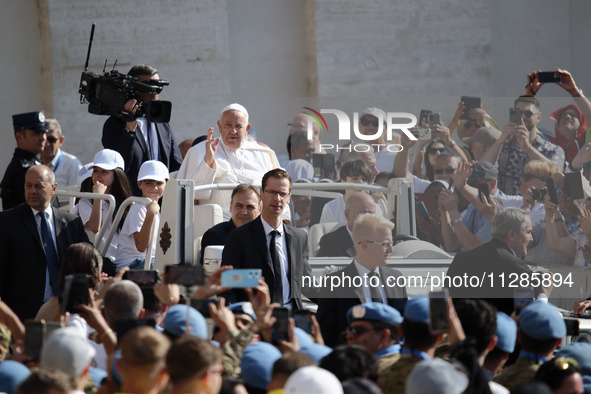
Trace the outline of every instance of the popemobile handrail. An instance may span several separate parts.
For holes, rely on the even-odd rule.
[[[292,191],[295,191],[294,195],[303,195],[317,197],[335,198],[341,195],[340,193],[332,193],[334,192],[324,193],[327,191],[337,191],[346,189],[357,190],[365,190],[375,192],[389,193],[389,189],[386,187],[373,185],[353,183],[331,182],[318,182],[314,183],[310,182],[297,183],[298,182],[292,184]],[[219,184],[199,185],[194,188],[195,193],[212,190],[232,190],[238,185],[234,184],[229,184]],[[261,184],[251,184],[260,188]]]
[[[148,198],[132,196],[124,200],[115,216],[110,227],[110,229],[106,237],[103,236],[108,226],[102,225],[95,237],[96,242],[95,247],[103,257],[105,256],[109,247],[111,241],[116,231],[127,206],[133,203],[142,203],[149,204],[152,200]],[[116,203],[114,197],[109,194],[102,194],[83,192],[76,192],[61,190],[57,190],[55,194],[61,196],[80,198],[109,200],[109,208],[105,217],[102,223],[108,223],[113,216]],[[146,251],[146,261],[150,262],[153,240],[155,239],[154,235],[157,229],[153,229],[149,245]]]

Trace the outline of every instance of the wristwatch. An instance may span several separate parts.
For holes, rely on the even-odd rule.
[[[457,218],[451,221],[451,224],[452,228],[455,224],[462,222],[462,218]]]
[[[127,133],[132,135],[135,134],[136,130],[137,129],[131,130],[126,126],[124,129],[125,133],[126,131]]]

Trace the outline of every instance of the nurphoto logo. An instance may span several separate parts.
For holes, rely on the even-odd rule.
[[[417,125],[417,120],[416,116],[410,113],[402,112],[385,112],[377,108],[369,108],[364,111],[364,115],[371,115],[377,118],[375,133],[369,133],[360,131],[359,126],[359,112],[353,112],[353,120],[351,128],[351,120],[348,115],[343,111],[335,109],[321,109],[317,111],[309,107],[302,107],[305,109],[304,113],[310,116],[307,126],[307,138],[312,140],[314,133],[314,120],[320,129],[328,132],[327,122],[322,114],[331,114],[335,115],[338,121],[338,140],[343,142],[343,145],[327,144],[324,143],[320,144],[320,151],[336,150],[336,152],[343,150],[362,152],[386,150],[392,152],[400,152],[404,148],[399,144],[391,143],[392,140],[393,130],[399,130],[405,134],[410,140],[417,140],[416,134],[408,130]],[[351,129],[356,139],[366,142],[349,144],[351,140]],[[385,142],[383,139],[384,131],[386,138]]]

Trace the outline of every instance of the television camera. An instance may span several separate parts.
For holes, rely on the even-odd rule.
[[[171,113],[172,103],[168,101],[153,100],[148,103],[144,103],[139,100],[138,93],[159,94],[164,86],[168,86],[170,82],[163,80],[154,80],[140,81],[135,77],[118,72],[115,68],[116,61],[111,71],[103,71],[103,75],[98,75],[88,70],[89,61],[95,27],[93,23],[91,31],[84,71],[82,72],[79,89],[81,104],[88,104],[88,112],[97,115],[110,115],[118,117],[127,122],[133,121],[138,117],[145,115],[149,121],[157,123],[169,122]],[[135,114],[124,110],[125,103],[132,99],[138,100],[138,108]]]

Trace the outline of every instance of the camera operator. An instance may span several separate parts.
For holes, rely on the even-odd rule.
[[[137,177],[139,169],[142,163],[149,160],[158,160],[164,163],[168,168],[169,172],[179,170],[182,160],[180,152],[170,127],[168,123],[154,123],[147,120],[145,116],[140,117],[127,123],[119,117],[111,116],[104,124],[102,142],[104,148],[116,150],[122,155],[125,161],[125,171],[128,177],[134,195],[141,196],[141,192],[137,184]],[[129,76],[137,78],[139,82],[151,81],[158,81],[160,78],[156,69],[148,65],[143,64],[133,66],[128,73]],[[159,95],[138,92],[138,100],[132,98],[124,106],[125,111],[135,114],[142,103],[146,104],[159,99]]]

